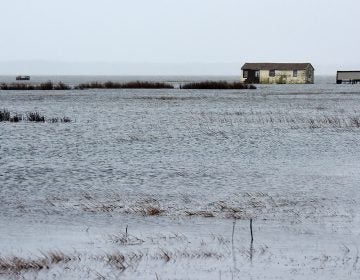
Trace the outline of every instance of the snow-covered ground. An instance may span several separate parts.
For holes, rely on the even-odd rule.
[[[0,279],[294,279],[359,279],[360,212],[358,207],[360,178],[360,87],[355,85],[335,85],[325,78],[320,84],[299,86],[293,85],[261,86],[256,91],[115,90],[48,92],[0,92],[0,107],[21,114],[36,110],[48,117],[70,117],[72,123],[0,123]],[[254,243],[250,241],[249,219],[253,219]]]

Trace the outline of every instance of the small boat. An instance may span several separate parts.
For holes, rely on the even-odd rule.
[[[30,76],[18,76],[17,75],[16,80],[30,80]]]

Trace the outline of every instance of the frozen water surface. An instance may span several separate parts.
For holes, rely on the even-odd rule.
[[[0,123],[0,278],[9,279],[298,279],[358,279],[360,275],[359,252],[360,221],[359,217],[360,155],[360,87],[355,85],[334,85],[332,79],[322,77],[316,85],[278,85],[260,86],[256,91],[121,90],[53,91],[0,91],[0,107],[22,114],[36,110],[49,117],[68,116],[72,123]],[[15,264],[20,258],[24,263],[32,261],[47,264],[42,269],[35,265],[19,269]],[[74,83],[96,79],[92,77],[57,77],[65,82]],[[254,244],[250,244],[249,221],[254,220]],[[181,82],[186,78],[156,78],[164,81]],[[57,261],[49,256],[55,252],[62,257]],[[41,82],[49,77],[36,77]]]

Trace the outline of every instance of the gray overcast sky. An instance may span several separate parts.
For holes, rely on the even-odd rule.
[[[238,68],[245,62],[259,61],[274,62],[312,62],[321,73],[330,73],[338,68],[360,67],[360,38],[359,34],[360,20],[360,0],[354,0],[203,0],[43,0],[1,0],[0,35],[1,33],[0,74],[20,71],[47,72],[51,74],[82,74],[102,74],[88,69],[97,65],[103,74],[147,74],[197,74],[215,74],[217,69],[220,74],[238,74]],[[120,66],[128,65],[129,73]]]

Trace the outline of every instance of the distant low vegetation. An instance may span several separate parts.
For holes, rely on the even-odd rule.
[[[181,86],[182,89],[220,89],[218,90],[225,89],[256,89],[256,87],[255,86],[242,83],[238,82],[234,82],[230,83],[226,81],[206,81],[202,82],[198,82],[188,83]]]
[[[132,82],[122,83],[107,81],[109,82],[101,83],[97,82],[78,84],[80,85],[75,86],[75,89],[81,89],[79,90],[88,89],[170,89],[174,88],[174,86],[166,83],[158,82],[136,81]]]
[[[6,109],[2,109],[4,110],[0,110],[0,122],[11,122],[15,123],[23,121],[32,122],[43,122],[58,123],[56,122],[66,123],[71,122],[71,119],[67,117],[56,117],[48,118],[43,115],[39,112],[35,111],[26,113],[25,118],[23,115],[16,113],[10,113],[10,111]]]
[[[0,90],[75,90],[98,89],[174,89],[174,86],[172,84],[161,82],[139,81],[135,81],[122,83],[109,81],[105,82],[96,82],[82,83],[76,86],[72,86],[65,84],[61,82],[55,83],[50,81],[38,84],[28,83],[0,83]],[[238,82],[216,81],[204,81],[202,82],[198,82],[188,83],[180,86],[180,89],[216,89],[220,90],[225,89],[256,89],[255,86],[242,83]]]
[[[0,85],[0,89],[3,90],[67,90],[71,89],[71,87],[61,82],[58,83],[54,83],[50,81],[47,82],[38,84],[17,83],[9,83],[11,84],[1,83]]]

